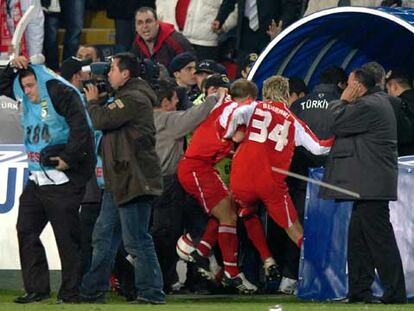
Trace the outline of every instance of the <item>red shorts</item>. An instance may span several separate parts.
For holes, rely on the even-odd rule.
[[[240,179],[236,180],[231,177],[231,183],[230,185],[233,196],[236,202],[240,206],[238,212],[239,216],[246,216],[250,214],[249,211],[258,201],[262,201],[265,205],[269,215],[279,226],[286,229],[290,227],[297,219],[297,214],[285,183],[277,183],[270,181],[266,184],[260,183],[254,183],[254,181],[246,182]]]
[[[228,188],[222,181],[214,167],[201,161],[188,159],[184,159],[179,162],[178,169],[178,179],[185,191],[197,199],[197,200],[205,212],[209,215],[214,207],[225,198],[230,196]]]

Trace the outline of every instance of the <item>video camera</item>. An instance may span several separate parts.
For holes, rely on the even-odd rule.
[[[110,56],[105,58],[106,62],[95,62],[88,65],[82,67],[82,72],[87,72],[91,74],[91,79],[82,81],[83,88],[88,84],[93,84],[98,88],[98,92],[101,93],[107,92],[108,93],[112,90],[107,76],[110,70],[111,63],[112,57]],[[139,77],[143,79],[148,82],[153,89],[158,89],[158,81],[160,74],[160,70],[159,65],[150,59],[138,59],[139,65],[140,66],[139,73]]]
[[[146,81],[154,88],[157,84],[160,74],[160,69],[159,64],[155,63],[154,61],[150,59],[145,58],[141,60],[139,59],[138,58],[140,65],[140,71],[139,75],[142,79]]]
[[[107,93],[111,92],[111,87],[107,76],[110,70],[110,62],[95,62],[88,65],[82,67],[82,72],[86,72],[91,74],[91,79],[86,80],[82,81],[82,88],[86,87],[86,85],[91,84],[95,85],[98,89],[98,93]]]

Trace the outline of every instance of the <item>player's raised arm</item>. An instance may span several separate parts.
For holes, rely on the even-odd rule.
[[[233,112],[229,117],[229,121],[227,122],[226,131],[224,137],[226,139],[232,139],[234,135],[236,134],[238,128],[243,125],[246,126],[248,125],[251,117],[258,102],[254,102],[249,105],[242,106],[237,108]],[[238,141],[234,140],[236,141],[234,142],[240,142]],[[234,137],[235,138],[237,139],[237,137]]]
[[[330,149],[332,146],[334,141],[334,137],[326,140],[319,140],[315,134],[311,130],[307,125],[295,117],[294,119],[295,125],[295,146],[302,146],[310,152],[315,155],[321,155],[329,153]]]

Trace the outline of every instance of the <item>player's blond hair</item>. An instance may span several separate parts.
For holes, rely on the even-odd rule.
[[[288,103],[289,95],[289,83],[288,79],[282,76],[278,75],[277,76],[273,76],[269,78],[264,81],[262,91],[263,99],[276,102],[282,102],[286,104]]]

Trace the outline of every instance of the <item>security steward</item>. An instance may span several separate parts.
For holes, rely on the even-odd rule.
[[[69,83],[49,70],[43,65],[31,65],[23,55],[14,59],[4,72],[1,78],[0,92],[10,97],[18,98],[23,105],[22,125],[24,132],[24,143],[28,156],[29,179],[20,198],[17,227],[21,265],[25,294],[16,298],[15,303],[30,303],[50,298],[50,289],[49,270],[45,251],[39,236],[48,222],[50,222],[54,232],[62,267],[62,281],[57,296],[59,303],[68,303],[79,302],[78,291],[81,275],[79,206],[83,196],[85,185],[93,173],[95,161],[92,139],[80,93]]]

